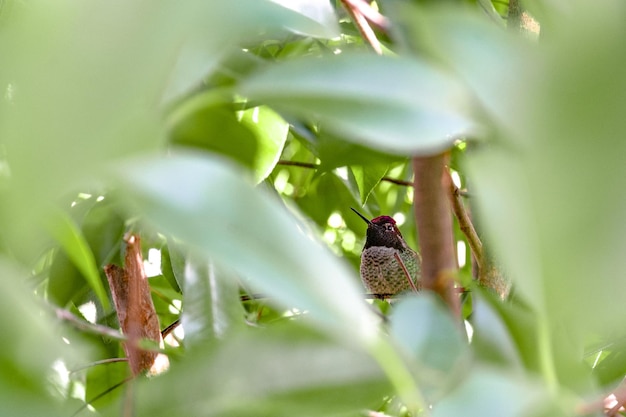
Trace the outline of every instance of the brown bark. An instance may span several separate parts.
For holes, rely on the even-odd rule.
[[[162,339],[157,315],[151,297],[149,285],[144,271],[140,240],[137,235],[130,235],[125,238],[127,245],[125,259],[125,267],[121,268],[115,265],[107,265],[104,269],[109,283],[119,322],[123,333],[128,339],[124,344],[124,349],[127,355],[133,375],[137,375],[150,369],[154,363],[158,353],[154,351],[146,350],[139,347],[139,340],[146,339],[159,343]]]
[[[419,234],[422,259],[422,276],[421,281],[423,289],[434,291],[445,301],[454,316],[460,317],[460,306],[458,294],[454,287],[454,280],[456,273],[456,263],[454,253],[454,247],[451,211],[448,196],[448,176],[443,175],[447,160],[447,154],[439,154],[434,156],[420,157],[413,157],[414,181],[414,207],[417,229]]]

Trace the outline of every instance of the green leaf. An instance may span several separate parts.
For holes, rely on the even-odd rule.
[[[490,293],[481,298],[479,290],[473,293],[473,305],[471,323],[473,330],[472,343],[472,347],[478,358],[486,362],[508,367],[508,369],[522,371],[523,365],[518,350],[518,348],[502,316],[490,304],[485,298],[494,297]],[[493,304],[500,301],[492,300]],[[516,324],[521,327],[521,322]],[[527,333],[533,334],[532,330]]]
[[[188,256],[186,262],[184,288],[184,313],[182,317],[182,324],[185,330],[185,338],[186,346],[197,345],[199,341],[222,339],[230,333],[239,329],[243,326],[245,313],[239,300],[239,292],[236,280],[225,274],[223,268],[219,268],[212,262]]]
[[[430,393],[448,389],[452,382],[460,377],[459,371],[467,364],[469,358],[468,354],[467,343],[459,325],[454,322],[450,314],[444,307],[440,300],[430,293],[422,293],[415,297],[408,297],[400,301],[395,307],[390,317],[391,325],[390,331],[395,340],[410,356],[416,367],[416,376],[423,386],[431,389]]]
[[[271,173],[279,159],[283,149],[289,130],[289,125],[276,112],[265,106],[258,106],[241,112],[240,123],[248,128],[254,135],[256,140],[257,148],[254,160],[254,178],[258,183],[264,180]]]
[[[65,360],[84,360],[83,354],[77,347],[63,344],[55,326],[51,325],[54,321],[48,311],[43,310],[40,302],[35,300],[32,290],[23,285],[24,279],[30,275],[25,271],[21,271],[8,261],[0,256],[0,284],[3,289],[0,294],[0,316],[7,318],[17,318],[2,320],[0,324],[0,332],[7,341],[0,351],[0,414],[10,416],[40,415],[59,416],[69,415],[71,411],[61,409],[57,396],[63,395],[63,385],[52,385],[51,380],[58,375],[61,379],[67,376],[63,370]],[[55,371],[51,370],[56,360]]]
[[[383,57],[372,55],[343,53],[337,56],[312,59],[302,58],[276,64],[252,76],[241,84],[241,93],[252,99],[261,101],[282,112],[308,118],[314,117],[326,127],[350,140],[368,145],[388,152],[430,154],[447,149],[453,142],[455,136],[472,132],[476,126],[469,116],[468,107],[468,96],[463,86],[447,73],[436,67],[416,59],[397,57]]]
[[[80,2],[60,0],[53,3],[35,2],[26,6],[15,2],[10,24],[3,25],[4,35],[0,41],[0,54],[6,59],[0,78],[1,91],[11,92],[0,103],[3,122],[0,126],[3,148],[11,174],[6,186],[9,218],[18,218],[25,206],[34,211],[33,217],[40,216],[44,204],[100,176],[103,168],[112,161],[127,155],[155,149],[163,144],[162,107],[169,85],[184,79],[184,85],[173,88],[179,94],[200,83],[224,54],[244,39],[259,33],[261,28],[276,30],[289,27],[302,32],[313,30],[320,35],[328,33],[329,6],[302,3],[296,10],[263,0],[209,1],[191,0],[183,7],[171,1],[161,1],[156,4],[141,2]],[[20,220],[2,224],[8,244],[25,251],[32,257],[38,248],[34,247],[40,232],[33,223]]]
[[[339,33],[334,12],[328,2],[311,0],[286,1],[270,0],[240,0],[235,3],[226,0],[207,2],[199,1],[193,4],[195,11],[188,3],[184,9],[191,14],[188,18],[196,35],[185,40],[170,78],[167,90],[164,95],[164,101],[170,101],[180,97],[202,82],[203,78],[212,73],[224,55],[228,54],[230,49],[236,49],[238,43],[245,39],[258,37],[259,32],[281,32],[286,30],[305,35],[323,38],[337,37]]]
[[[298,20],[288,24],[288,28],[297,33],[316,37],[327,38],[333,38],[340,35],[337,18],[329,1],[305,0],[270,0],[294,12],[299,18]]]
[[[161,249],[161,269],[164,277],[175,291],[180,293],[184,281],[181,279],[179,282],[179,277],[175,271],[174,270],[174,262],[173,257],[180,256],[177,254],[171,254],[170,246],[168,241],[168,245],[163,246]],[[180,278],[182,278],[181,274]]]
[[[59,210],[50,210],[50,217],[47,222],[47,227],[50,233],[55,239],[84,277],[93,290],[104,309],[109,309],[110,305],[107,293],[101,281],[98,267],[96,263],[95,258],[86,240],[78,226],[71,220],[67,214]]]
[[[205,107],[198,109],[185,109],[192,112],[185,116],[177,115],[183,118],[171,129],[171,141],[175,144],[194,147],[225,155],[251,169],[257,182],[264,180],[273,169],[281,154],[290,126],[275,112],[264,106],[259,106],[236,113],[230,106],[222,104]]]
[[[155,417],[176,415],[195,416],[206,416],[209,409],[212,416],[287,416],[360,415],[363,409],[377,407],[391,390],[382,373],[373,360],[360,351],[341,346],[292,322],[263,329],[251,329],[228,338],[218,345],[209,346],[195,350],[176,367],[163,376],[138,386],[138,415]]]
[[[251,169],[254,165],[258,146],[257,139],[247,126],[239,122],[235,113],[230,105],[217,105],[202,108],[189,114],[171,129],[171,140],[174,144],[194,147],[225,155]]]
[[[616,278],[626,271],[624,232],[621,220],[626,199],[616,191],[611,179],[624,178],[626,173],[622,159],[626,146],[618,139],[626,130],[626,123],[619,109],[626,107],[626,82],[611,77],[611,69],[626,64],[626,55],[620,50],[618,39],[624,35],[624,28],[617,17],[624,7],[609,0],[595,6],[576,3],[570,18],[556,26],[553,39],[527,57],[535,63],[532,67],[521,65],[517,69],[520,91],[501,92],[488,102],[495,108],[505,101],[515,106],[515,111],[500,111],[500,117],[506,127],[504,144],[472,156],[469,167],[480,189],[478,196],[486,227],[494,247],[521,294],[552,323],[562,327],[563,321],[570,323],[574,339],[585,333],[610,332],[619,325],[620,307],[607,301],[615,292],[626,291],[626,282]],[[570,100],[574,92],[578,100]],[[472,66],[479,68],[478,59]],[[509,93],[516,94],[513,101]]]
[[[380,165],[356,166],[351,166],[351,170],[357,185],[359,192],[361,201],[361,205],[365,205],[368,198],[374,187],[378,185],[381,179],[386,173],[388,169],[388,164],[378,164]]]
[[[432,417],[444,417],[456,415],[471,417],[496,416],[509,417],[535,416],[537,412],[547,405],[547,398],[544,392],[544,387],[537,381],[525,379],[514,374],[494,371],[493,369],[476,367],[465,381],[453,392],[434,407]]]
[[[312,237],[304,232],[305,228],[273,198],[254,188],[240,173],[236,167],[214,157],[186,154],[174,154],[167,158],[154,158],[131,161],[113,172],[129,201],[134,203],[147,218],[162,231],[184,241],[192,247],[219,260],[221,264],[233,269],[250,281],[257,290],[272,296],[275,302],[308,311],[313,319],[329,331],[341,336],[364,337],[372,330],[371,313],[363,302],[355,274]]]

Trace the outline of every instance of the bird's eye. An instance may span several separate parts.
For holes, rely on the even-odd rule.
[[[389,231],[393,231],[393,225],[389,224],[386,225],[386,230]]]

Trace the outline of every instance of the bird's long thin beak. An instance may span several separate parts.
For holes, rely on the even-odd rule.
[[[363,215],[355,209],[351,207],[352,212],[353,211],[360,217],[369,225],[371,225],[371,221],[368,219]]]

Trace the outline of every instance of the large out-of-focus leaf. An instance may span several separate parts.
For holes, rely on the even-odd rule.
[[[473,329],[472,346],[478,358],[488,363],[493,363],[508,367],[509,369],[521,371],[522,367],[522,362],[516,345],[514,340],[501,316],[500,317],[495,309],[484,299],[491,296],[491,294],[487,294],[480,298],[477,291],[473,296],[473,310],[471,323]],[[532,329],[527,336],[531,339],[533,334]]]
[[[428,387],[432,395],[439,395],[450,387],[452,383],[460,378],[462,366],[469,359],[467,345],[461,328],[453,320],[440,301],[431,294],[423,293],[416,297],[409,297],[403,300],[396,305],[390,318],[391,324],[391,333],[400,346],[408,353],[416,367],[417,378],[421,381],[423,387]]]
[[[626,199],[620,191],[626,172],[623,156],[626,152],[626,119],[622,116],[626,103],[626,84],[623,77],[615,77],[614,69],[626,66],[626,54],[620,42],[626,34],[623,18],[626,6],[621,1],[605,0],[598,2],[569,2],[567,12],[551,23],[545,37],[537,43],[512,37],[490,27],[489,23],[463,15],[422,15],[419,36],[432,40],[431,49],[467,82],[491,117],[495,132],[492,145],[470,155],[469,173],[477,192],[476,206],[481,212],[488,241],[502,263],[504,272],[511,277],[519,294],[539,312],[536,340],[542,374],[552,384],[560,382],[575,386],[584,382],[584,374],[577,371],[573,378],[571,360],[581,355],[583,343],[595,334],[611,334],[620,325],[623,312],[621,304],[606,301],[626,290],[626,281],[620,278],[626,273],[625,223]]]
[[[620,324],[621,306],[607,301],[617,292],[626,291],[626,281],[620,278],[626,270],[623,214],[626,210],[626,200],[623,193],[616,192],[626,174],[622,156],[626,153],[626,142],[618,139],[626,133],[626,120],[621,113],[626,106],[626,84],[622,78],[613,76],[612,69],[626,65],[626,56],[619,41],[625,34],[624,24],[618,17],[625,11],[623,2],[604,1],[592,5],[577,5],[568,17],[536,51],[531,68],[519,67],[517,72],[521,85],[525,86],[524,94],[517,94],[517,110],[506,115],[511,135],[507,138],[512,145],[480,154],[470,165],[478,183],[484,184],[479,194],[481,206],[491,221],[485,222],[508,269],[516,274],[518,288],[530,302],[541,305],[554,323],[575,323],[576,332],[609,330]],[[499,211],[508,215],[492,217],[496,203],[501,206]]]
[[[138,386],[138,415],[155,417],[177,415],[194,416],[292,416],[361,415],[363,409],[378,407],[383,396],[390,394],[390,388],[383,375],[372,359],[360,352],[338,345],[303,328],[290,323],[287,327],[278,325],[265,329],[252,329],[225,340],[218,346],[194,350],[184,361],[161,377]]]
[[[303,34],[317,37],[330,38],[338,36],[340,34],[336,16],[329,0],[269,0],[273,2],[281,5],[287,9],[293,11],[299,18],[298,20],[294,19],[294,23],[287,24],[288,28],[296,32]]]
[[[336,18],[329,2],[325,0],[242,0],[235,2],[228,0],[200,2],[205,4],[204,25],[194,28],[200,29],[203,36],[188,37],[182,47],[175,67],[171,74],[168,88],[164,95],[165,102],[178,97],[196,85],[213,70],[226,51],[225,46],[233,46],[243,39],[268,30],[273,31],[284,29],[300,34],[321,38],[331,38],[339,35]]]
[[[389,0],[389,13],[397,22],[395,31],[396,35],[411,52],[421,55],[426,51],[452,70],[458,76],[457,81],[463,81],[479,101],[482,107],[499,123],[505,124],[511,129],[510,116],[516,114],[521,103],[510,98],[523,94],[528,85],[519,81],[533,70],[533,66],[529,65],[532,56],[529,42],[524,42],[483,14],[469,8],[449,7],[418,8],[408,2],[397,0]]]
[[[192,256],[187,257],[184,275],[184,286],[183,291],[185,304],[182,322],[185,332],[185,339],[187,347],[202,340],[209,340],[222,339],[230,332],[234,331],[244,323],[244,311],[240,302],[237,281],[226,275],[223,269],[219,268],[214,262],[196,259]]]
[[[4,209],[20,214],[29,206],[33,217],[40,215],[41,202],[55,197],[93,178],[112,159],[154,148],[164,143],[160,120],[162,97],[168,83],[175,83],[178,76],[177,58],[189,48],[200,49],[201,59],[193,59],[182,66],[187,86],[199,83],[212,66],[209,61],[219,59],[229,47],[259,31],[289,27],[304,33],[314,30],[319,34],[327,33],[328,11],[314,19],[304,10],[288,8],[266,0],[240,0],[188,1],[183,7],[175,1],[141,2],[78,2],[71,0],[61,0],[53,2],[37,1],[26,4],[12,3],[11,21],[3,23],[3,35],[0,41],[0,54],[3,58],[0,86],[4,99],[0,101],[2,151],[10,171],[10,182],[2,189],[8,193],[3,199],[12,203]],[[35,242],[34,223],[8,215],[11,220],[1,224],[7,240]],[[31,246],[23,251],[35,251]]]
[[[0,284],[3,290],[0,294],[0,315],[5,318],[0,325],[0,332],[6,342],[0,350],[0,414],[8,416],[44,415],[56,416],[67,415],[68,410],[61,412],[58,402],[51,397],[50,383],[53,372],[52,366],[54,362],[64,357],[79,357],[79,351],[62,343],[60,336],[53,331],[54,327],[50,325],[52,318],[47,314],[42,313],[42,306],[36,303],[31,292],[24,287],[22,282],[27,273],[19,271],[4,259],[0,259]]]
[[[304,234],[304,226],[300,224],[276,201],[252,186],[252,181],[244,178],[235,166],[215,157],[186,154],[176,154],[169,157],[134,160],[119,167],[117,179],[127,196],[151,222],[165,232],[183,240],[197,249],[219,259],[220,263],[233,269],[251,281],[259,290],[272,296],[275,301],[310,312],[311,316],[329,330],[348,336],[364,337],[371,328],[371,312],[365,307],[353,273],[310,235]]]
[[[469,116],[469,101],[465,89],[448,73],[439,68],[417,59],[345,53],[337,56],[313,59],[301,58],[274,65],[252,76],[241,85],[241,92],[253,99],[262,101],[285,113],[319,120],[325,126],[348,139],[361,142],[388,152],[429,154],[442,151],[451,145],[456,135],[466,134],[474,130],[476,126]]]
[[[539,383],[522,378],[513,374],[508,374],[504,372],[499,372],[487,367],[482,368],[475,368],[471,375],[454,391],[446,398],[437,404],[432,413],[432,417],[446,417],[456,415],[471,417],[497,416],[504,417],[513,417],[536,416],[546,408],[547,397],[543,388]]]

